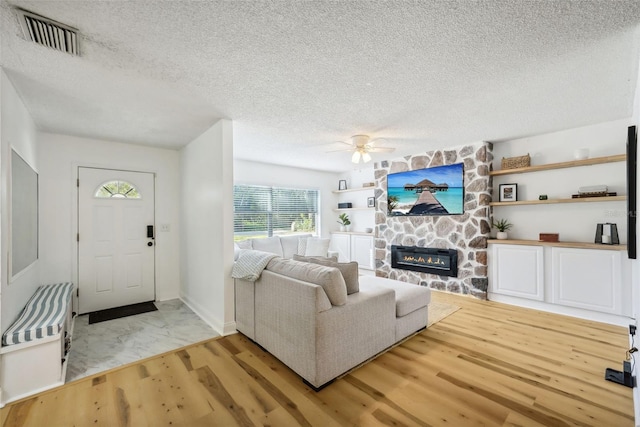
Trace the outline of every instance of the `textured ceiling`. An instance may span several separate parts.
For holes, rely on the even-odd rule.
[[[2,1],[0,63],[21,96],[40,130],[170,148],[184,146],[221,118],[233,119],[235,158],[335,171],[352,169],[349,153],[325,153],[342,146],[333,142],[360,133],[386,138],[398,150],[390,154],[373,154],[375,160],[483,140],[496,141],[630,117],[638,78],[640,1],[465,1],[259,1]],[[77,58],[25,41],[13,7],[17,6],[79,29],[81,56]]]

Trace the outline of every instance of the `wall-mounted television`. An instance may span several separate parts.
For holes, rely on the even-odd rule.
[[[388,216],[417,216],[460,215],[464,213],[464,167],[463,163],[452,164],[389,174],[387,175]]]

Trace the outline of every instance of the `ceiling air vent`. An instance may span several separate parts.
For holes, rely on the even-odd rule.
[[[78,38],[77,34],[78,30],[73,28],[38,15],[22,10],[17,10],[19,19],[25,38],[41,45],[74,55],[79,55]]]

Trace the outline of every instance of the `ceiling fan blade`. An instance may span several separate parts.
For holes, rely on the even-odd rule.
[[[353,152],[354,150],[354,148],[349,148],[345,149],[342,149],[326,151],[326,153],[339,152]]]
[[[377,144],[381,143],[384,144],[389,142],[388,139],[384,138],[376,138],[371,140],[370,140],[368,144],[373,147],[374,146]]]
[[[367,150],[370,152],[391,152],[395,151],[395,148],[389,147],[372,147]]]

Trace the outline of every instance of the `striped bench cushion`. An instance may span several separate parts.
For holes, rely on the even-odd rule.
[[[64,323],[68,307],[71,302],[73,287],[73,283],[61,283],[57,284],[40,286],[29,300],[18,319],[4,333],[2,339],[2,343],[4,346],[32,341],[36,339],[58,334],[61,330]]]

